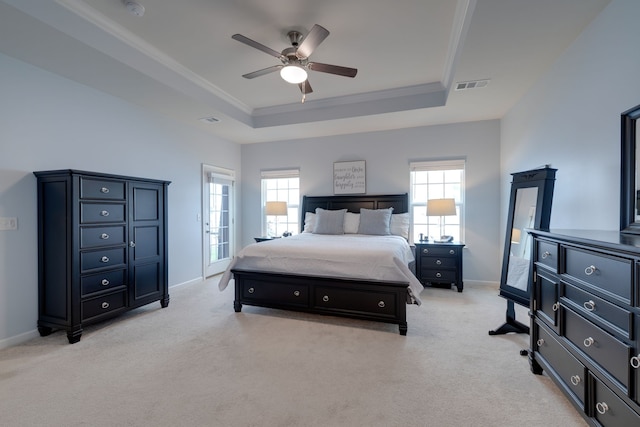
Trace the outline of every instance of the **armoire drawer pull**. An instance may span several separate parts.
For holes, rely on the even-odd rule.
[[[631,358],[630,361],[631,366],[635,369],[636,369],[640,368],[640,354],[638,354],[638,355]]]
[[[542,259],[544,259],[548,258],[551,254],[550,252],[546,251],[542,254]]]
[[[105,233],[102,233],[100,237],[101,239],[105,240],[109,239],[110,235],[109,237],[109,234]]]
[[[575,386],[579,385],[581,381],[581,379],[579,375],[572,375],[570,379],[571,383]]]
[[[300,292],[301,291],[297,290],[293,292],[294,296],[298,297],[299,295],[300,297]]]
[[[101,305],[102,308],[105,309],[109,308],[110,304],[107,302],[103,302]]]
[[[593,265],[591,265],[586,268],[585,269],[584,271],[586,275],[591,275],[597,271],[597,268]]]
[[[109,193],[110,190],[108,190],[110,189],[106,187],[102,187],[100,191],[105,194]]]
[[[105,210],[102,210],[100,214],[101,216],[105,217],[109,216],[109,211]]]
[[[105,256],[102,256],[100,261],[104,263],[108,263],[110,261],[109,257]]]
[[[591,337],[587,337],[583,342],[583,343],[585,347],[589,347],[593,345],[595,342],[595,340]]]
[[[537,344],[539,347],[543,345],[545,343],[544,339],[541,338],[537,340]]]
[[[249,294],[250,293],[254,293],[255,289],[252,287],[248,289]]]
[[[591,300],[584,302],[584,304],[583,305],[586,310],[591,311],[595,310],[595,302],[592,300]]]
[[[329,301],[329,297],[326,295],[325,294],[322,298],[322,299],[324,302],[328,302]]]
[[[108,286],[110,283],[111,282],[107,279],[102,279],[101,284],[104,286]]]
[[[557,302],[552,305],[552,309],[554,312],[558,311],[559,307],[559,303]]]
[[[385,306],[385,302],[383,301],[379,301],[378,305],[380,308],[384,308]]]
[[[608,410],[609,409],[607,404],[604,402],[600,402],[596,403],[596,408],[597,412],[601,414],[605,414]]]

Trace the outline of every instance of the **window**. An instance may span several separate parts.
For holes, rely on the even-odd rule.
[[[261,171],[262,181],[262,215],[263,223],[262,227],[263,235],[268,236],[281,236],[284,232],[289,232],[297,235],[300,229],[299,224],[299,170],[289,170]],[[267,202],[278,201],[287,202],[287,211],[286,215],[267,215],[265,208]]]
[[[458,160],[410,162],[410,175],[411,187],[410,202],[412,215],[413,241],[419,241],[421,233],[425,238],[438,238],[443,234],[453,236],[454,241],[464,241],[464,178],[465,160]],[[429,199],[455,198],[456,215],[450,216],[428,216],[426,206]]]

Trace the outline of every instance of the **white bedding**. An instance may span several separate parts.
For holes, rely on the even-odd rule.
[[[345,235],[325,235],[309,233],[302,233],[298,235],[248,245],[234,258],[219,282],[219,289],[224,291],[232,277],[231,268],[254,271],[264,271],[305,275],[352,278],[369,280],[396,281],[409,282],[408,293],[412,303],[421,304],[419,294],[423,288],[407,265],[414,260],[409,244],[403,237],[393,235],[379,236],[353,234]]]
[[[511,255],[509,259],[506,284],[521,290],[527,291],[529,274],[529,260],[527,259]]]

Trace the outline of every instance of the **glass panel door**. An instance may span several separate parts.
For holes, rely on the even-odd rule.
[[[233,180],[221,177],[214,173],[205,172],[206,183],[204,192],[205,200],[204,219],[205,261],[205,276],[208,277],[223,272],[227,267],[231,259],[233,236],[233,220],[232,213],[234,185]]]

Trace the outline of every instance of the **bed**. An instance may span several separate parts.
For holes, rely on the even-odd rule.
[[[421,304],[419,294],[423,287],[408,267],[414,258],[401,226],[404,220],[408,224],[408,194],[394,195],[304,196],[301,208],[302,220],[301,233],[294,236],[248,245],[235,257],[219,282],[220,290],[224,290],[233,276],[235,283],[234,310],[239,313],[244,305],[250,305],[369,320],[397,324],[401,335],[407,334],[406,308],[408,304]],[[369,235],[365,227],[372,225],[367,218],[377,218],[387,214],[392,207],[391,235]],[[328,223],[324,219],[337,217],[341,211],[346,211],[340,225],[347,233],[320,233],[318,229]],[[311,219],[316,221],[314,232],[309,231]],[[360,228],[352,222],[357,216]]]

